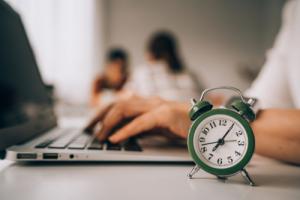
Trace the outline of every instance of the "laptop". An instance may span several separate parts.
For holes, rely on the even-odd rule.
[[[180,142],[171,142],[162,138],[149,138],[142,139],[132,138],[122,144],[112,144],[108,142],[101,143],[90,134],[84,133],[83,129],[73,128],[62,128],[57,125],[57,118],[54,111],[54,105],[39,72],[35,58],[20,17],[7,3],[0,1],[0,112],[0,147],[1,157],[15,161],[85,161],[90,162],[94,161],[117,162],[191,162],[186,146]]]

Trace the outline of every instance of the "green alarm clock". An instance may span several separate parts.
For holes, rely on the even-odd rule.
[[[189,114],[192,124],[190,128],[187,142],[189,152],[196,165],[189,174],[190,178],[201,169],[216,176],[221,179],[225,179],[240,172],[250,185],[254,185],[254,183],[247,172],[245,168],[253,156],[255,147],[255,138],[250,124],[255,118],[255,113],[253,110],[253,106],[256,100],[251,98],[246,101],[239,89],[232,87],[219,87],[204,90],[199,101],[192,99],[192,107]],[[219,89],[233,90],[239,94],[239,99],[234,100],[230,105],[226,107],[214,108],[210,102],[204,100],[204,98],[207,93]]]

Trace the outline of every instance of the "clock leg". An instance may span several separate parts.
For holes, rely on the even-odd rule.
[[[217,176],[218,180],[223,181],[225,182],[228,178],[224,176]]]
[[[191,180],[192,178],[201,168],[197,165],[195,165],[192,169],[188,175],[188,176]]]
[[[251,178],[246,170],[247,169],[243,169],[242,168],[241,173],[244,178],[249,184],[251,186],[255,186],[255,184]]]

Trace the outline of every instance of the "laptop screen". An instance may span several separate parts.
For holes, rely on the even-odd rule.
[[[52,107],[50,98],[40,76],[34,56],[23,26],[20,16],[4,2],[0,0],[0,86],[0,151],[4,151],[9,146],[23,142],[51,128],[56,125],[55,118]]]

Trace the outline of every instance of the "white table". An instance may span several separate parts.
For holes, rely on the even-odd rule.
[[[246,185],[244,181],[240,175],[235,176],[224,183],[203,172],[198,173],[195,179],[189,180],[186,176],[191,167],[187,165],[171,165],[165,164],[161,165],[149,164],[110,164],[106,163],[82,164],[24,164],[20,165],[7,161],[0,161],[0,200],[18,199],[25,200],[54,200],[58,199],[83,200],[108,200],[113,199],[120,200],[147,199],[151,200],[160,199],[184,200],[189,199],[193,199],[197,200],[204,199],[244,199],[260,199],[285,200],[300,199],[300,167],[285,164],[261,157],[255,156],[248,168],[249,171],[258,186],[254,187]]]
[[[259,156],[255,156],[248,167],[248,171],[258,186],[254,187],[248,186],[240,175],[231,178],[225,183],[216,179],[216,178],[203,172],[199,172],[194,179],[190,180],[186,177],[192,166],[188,165],[162,164],[158,165],[152,164],[118,164],[106,163],[48,164],[18,164],[8,161],[0,161],[0,200],[55,200],[59,199],[68,200],[136,200],[154,200],[158,199],[185,200],[193,199],[198,200],[205,199],[232,200],[236,199],[243,200],[251,199],[260,200],[270,199],[275,200],[300,200],[300,167],[286,164]],[[60,118],[59,125],[66,127],[83,127],[86,122],[86,117],[66,117]]]

